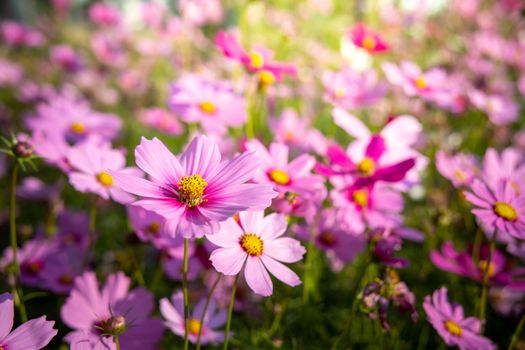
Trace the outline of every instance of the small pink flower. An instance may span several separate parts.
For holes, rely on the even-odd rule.
[[[470,100],[475,107],[487,113],[491,122],[497,125],[507,125],[517,120],[519,115],[519,107],[512,97],[500,94],[489,94],[478,90],[474,90],[469,95]]]
[[[462,153],[458,153],[454,155],[446,155],[443,151],[439,151],[436,155],[436,167],[440,174],[450,180],[455,187],[458,188],[468,186],[472,183],[479,170],[479,165],[477,159],[472,154]]]
[[[72,166],[73,170],[68,174],[70,182],[75,189],[82,192],[96,193],[104,199],[111,199],[122,204],[126,204],[134,200],[134,197],[119,188],[115,183],[112,172],[120,172],[132,176],[139,176],[143,173],[138,169],[134,167],[125,167],[125,157],[122,151],[112,149],[110,144],[99,140],[95,138],[91,138],[86,141],[70,149],[67,157],[68,163]]]
[[[429,321],[448,346],[457,346],[462,350],[491,350],[497,348],[489,339],[479,335],[481,326],[480,320],[474,317],[469,317],[465,318],[462,306],[458,304],[450,304],[447,297],[447,288],[443,287],[437,290],[430,296],[426,296],[423,305]]]
[[[78,53],[71,46],[65,45],[55,45],[50,50],[50,57],[53,62],[57,64],[63,69],[68,72],[76,72],[82,68],[84,64],[82,59]]]
[[[44,37],[41,33],[30,27],[20,23],[13,21],[3,21],[0,25],[0,34],[2,37],[3,41],[10,45],[15,46],[38,47],[43,45],[45,41]]]
[[[232,218],[221,223],[220,232],[205,237],[210,241],[220,247],[212,252],[210,258],[214,267],[217,271],[226,275],[235,275],[244,269],[244,276],[249,287],[257,294],[264,296],[270,296],[273,291],[273,285],[268,271],[278,279],[291,286],[296,286],[301,283],[300,279],[292,270],[281,263],[292,263],[301,260],[306,251],[297,240],[287,237],[280,237],[285,233],[287,226],[286,218],[279,214],[270,214],[264,218],[264,211],[258,212],[239,212],[239,224]]]
[[[120,15],[119,10],[115,7],[109,4],[101,3],[94,3],[94,4],[90,6],[89,11],[89,19],[95,24],[99,25],[114,26],[120,24]]]
[[[349,30],[347,34],[352,43],[357,47],[361,48],[372,54],[380,53],[388,51],[389,47],[388,43],[384,39],[378,32],[372,30],[362,23],[359,23]]]
[[[4,87],[7,86],[15,86],[21,82],[23,77],[23,68],[16,63],[5,59],[0,59],[0,86]]]
[[[140,116],[140,121],[146,125],[159,130],[167,134],[174,135],[179,135],[183,132],[183,128],[180,124],[175,116],[167,110],[160,108],[149,108],[141,111]]]
[[[277,193],[273,191],[272,186],[246,183],[251,180],[259,168],[260,162],[254,153],[246,152],[229,161],[221,161],[221,155],[216,144],[204,136],[195,137],[180,157],[175,157],[159,139],[148,140],[143,138],[135,150],[136,164],[150,176],[150,181],[140,177],[120,172],[111,172],[117,185],[124,190],[142,198],[133,204],[155,212],[165,217],[168,231],[174,236],[201,237],[205,234],[210,234],[218,230],[218,222],[223,221],[240,211],[250,209],[263,209],[269,206]]]
[[[12,330],[14,318],[14,308],[13,295],[9,293],[2,293],[0,297],[0,348],[8,350],[36,350],[45,348],[58,331],[53,328],[55,321],[47,321],[45,316],[25,322],[14,330]]]
[[[215,301],[211,300],[202,323],[200,321],[205,308],[206,300],[202,298],[197,304],[189,317],[189,341],[196,344],[199,331],[201,331],[201,344],[220,343],[224,338],[224,332],[215,330],[226,323],[227,315],[226,310],[218,310]],[[164,298],[160,300],[160,311],[163,317],[166,319],[165,323],[177,336],[184,337],[185,333],[184,310],[183,295],[180,290],[172,295],[171,300]]]

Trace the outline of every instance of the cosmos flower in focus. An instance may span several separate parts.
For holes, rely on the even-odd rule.
[[[219,229],[218,222],[225,220],[242,210],[259,210],[269,207],[272,199],[277,195],[270,185],[245,183],[251,180],[259,169],[261,163],[253,152],[246,152],[228,161],[221,161],[221,155],[216,144],[203,135],[194,138],[188,147],[179,157],[175,157],[159,139],[148,140],[142,137],[141,144],[134,149],[137,165],[150,176],[149,180],[120,172],[111,172],[116,184],[124,190],[141,198],[133,204],[155,212],[165,217],[167,230],[174,236],[193,237],[201,237],[205,234],[212,234]]]
[[[55,321],[46,321],[46,316],[42,316],[38,318],[29,320],[12,331],[14,316],[14,306],[13,295],[9,293],[2,293],[0,297],[0,349],[11,350],[36,350],[45,348],[58,331],[53,328]]]
[[[157,348],[156,344],[161,338],[164,331],[161,320],[149,317],[154,308],[154,299],[152,293],[141,287],[129,291],[131,280],[121,272],[109,275],[103,288],[100,290],[95,274],[91,272],[87,272],[74,280],[74,287],[61,309],[61,317],[65,324],[74,330],[65,336],[65,340],[74,347],[73,342],[88,342],[93,349],[115,349],[113,337],[118,336],[122,349],[137,350],[152,350]]]
[[[218,343],[222,342],[224,336],[224,332],[215,330],[226,323],[227,315],[226,310],[218,310],[215,301],[211,299],[202,324],[200,322],[206,303],[206,299],[201,299],[196,305],[194,309],[189,316],[189,341],[195,344],[200,330],[201,330],[201,344]],[[184,337],[185,332],[184,313],[183,295],[180,290],[172,295],[171,300],[164,298],[160,300],[160,311],[163,317],[166,319],[165,323],[177,336]]]
[[[284,216],[275,213],[264,217],[264,211],[258,212],[239,212],[239,223],[232,218],[221,223],[220,231],[213,235],[206,235],[207,240],[220,247],[211,253],[210,260],[217,271],[226,275],[235,275],[243,271],[248,286],[257,294],[264,296],[270,296],[273,292],[273,285],[268,271],[282,282],[291,286],[298,286],[301,282],[299,277],[282,263],[292,263],[301,260],[306,251],[297,240],[287,237],[282,237],[287,227],[287,222]]]
[[[448,346],[457,346],[462,350],[491,350],[497,347],[487,338],[480,335],[481,321],[474,317],[465,317],[462,306],[458,304],[452,304],[448,301],[447,292],[447,288],[443,287],[437,290],[430,296],[426,296],[423,305],[429,321]]]

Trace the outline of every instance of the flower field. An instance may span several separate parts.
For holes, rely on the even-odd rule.
[[[0,253],[0,350],[299,349],[525,349],[525,41],[525,3],[519,0],[271,0],[199,0],[155,1],[23,0],[0,5]]]

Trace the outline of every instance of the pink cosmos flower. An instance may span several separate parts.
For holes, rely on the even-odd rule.
[[[168,231],[175,236],[198,237],[218,231],[218,222],[223,221],[240,211],[249,209],[254,210],[267,208],[277,193],[272,190],[272,186],[245,183],[252,179],[259,168],[260,162],[254,153],[246,152],[228,161],[221,161],[221,155],[216,144],[204,136],[195,137],[180,157],[175,157],[159,139],[148,140],[142,137],[141,143],[135,150],[136,164],[150,176],[150,180],[119,172],[111,172],[116,184],[126,191],[142,198],[133,204],[155,212],[165,217]]]
[[[490,264],[488,263],[489,249],[488,245],[482,245],[479,252],[479,261],[476,263],[473,259],[473,254],[472,249],[462,252],[455,251],[452,241],[446,241],[441,248],[441,252],[435,250],[431,252],[430,258],[434,265],[443,270],[447,271],[482,282],[484,274],[488,271],[490,284],[504,286],[508,285],[514,288],[521,288],[525,287],[525,282],[516,279],[521,272],[520,269],[511,269],[509,262],[501,251],[495,250],[491,258]]]
[[[164,109],[160,108],[149,108],[141,111],[139,120],[144,124],[148,126],[159,130],[167,134],[172,135],[179,135],[183,132],[183,128],[175,117],[168,111]]]
[[[487,113],[491,122],[497,125],[504,125],[509,124],[517,120],[519,115],[519,107],[512,97],[499,94],[488,94],[478,90],[470,92],[469,96],[470,100],[475,107]]]
[[[77,100],[73,98],[65,96],[58,96],[36,106],[36,115],[25,119],[28,128],[35,133],[41,133],[45,136],[54,135],[60,135],[66,140],[73,143],[84,140],[90,135],[94,135],[107,140],[114,138],[118,133],[121,127],[122,123],[121,119],[114,115],[98,112],[93,110],[86,101]]]
[[[326,92],[325,97],[329,102],[346,109],[357,109],[373,105],[379,101],[386,93],[386,85],[378,82],[378,77],[375,71],[369,70],[361,72],[357,72],[349,68],[347,68],[339,72],[332,72],[328,71],[323,74],[322,79]]]
[[[123,349],[136,350],[152,350],[157,348],[156,344],[161,338],[164,330],[160,320],[149,316],[154,308],[154,299],[152,294],[145,289],[140,287],[129,291],[130,279],[121,272],[109,275],[103,288],[100,290],[95,274],[90,271],[75,279],[74,288],[62,307],[61,316],[65,324],[75,330],[66,335],[65,340],[73,346],[78,345],[72,342],[90,343],[91,348],[102,349],[116,349],[112,336],[118,335],[120,343]]]
[[[280,237],[285,233],[287,226],[287,219],[282,215],[274,213],[264,217],[264,211],[258,212],[239,212],[239,223],[232,218],[221,223],[220,231],[213,235],[207,235],[206,238],[214,244],[220,247],[211,253],[210,260],[217,271],[226,275],[235,275],[244,269],[244,277],[249,287],[257,294],[264,296],[271,296],[273,289],[273,285],[268,271],[278,279],[291,286],[296,286],[301,283],[300,278],[281,262],[292,263],[301,260],[306,251],[297,240],[287,237]]]
[[[484,181],[491,189],[495,190],[501,181],[508,182],[516,192],[521,193],[525,190],[525,160],[522,152],[514,148],[506,148],[499,154],[494,148],[488,148],[483,159],[483,172],[482,177]]]
[[[229,127],[241,127],[246,121],[246,109],[243,97],[235,93],[229,83],[209,81],[194,75],[186,75],[170,86],[170,93],[168,99],[168,103],[172,111],[184,121],[188,123],[200,123],[201,127],[208,133],[212,133],[220,135],[224,135]]]
[[[279,117],[270,119],[270,126],[274,134],[274,138],[276,142],[286,144],[290,146],[296,146],[302,149],[306,149],[310,148],[308,141],[309,126],[310,122],[306,117],[299,117],[295,110],[288,108],[283,110],[282,114]]]
[[[91,138],[86,141],[70,149],[67,158],[68,163],[72,166],[73,170],[68,174],[70,182],[75,189],[81,192],[95,193],[107,200],[111,198],[115,201],[124,204],[128,203],[134,200],[133,196],[116,186],[113,177],[110,173],[117,172],[121,172],[130,176],[139,176],[143,173],[138,169],[134,167],[125,167],[125,157],[122,151],[113,149],[109,143],[101,141],[95,138]]]
[[[109,4],[99,2],[94,4],[90,6],[89,11],[89,18],[92,23],[99,25],[114,26],[120,24],[120,15],[119,10],[115,7]]]
[[[8,350],[36,350],[45,348],[58,331],[53,328],[55,321],[47,321],[45,316],[27,321],[12,331],[14,316],[14,308],[13,295],[9,293],[2,293],[0,297],[0,348]]]
[[[479,165],[477,159],[472,154],[462,153],[458,153],[454,155],[448,155],[442,151],[437,151],[435,163],[440,174],[452,182],[453,186],[457,188],[466,187],[470,186],[479,171]]]
[[[9,45],[15,46],[38,47],[44,44],[45,40],[44,36],[39,32],[32,28],[26,25],[13,21],[3,21],[0,25],[0,33],[3,41]]]
[[[347,31],[347,35],[351,41],[355,46],[363,49],[367,51],[368,53],[373,54],[385,52],[389,49],[389,45],[379,33],[370,29],[364,23],[359,23]]]
[[[471,186],[472,193],[465,191],[465,198],[476,207],[472,212],[480,221],[483,227],[491,236],[494,231],[504,234],[508,234],[516,238],[521,239],[525,239],[525,196],[516,193],[510,183],[501,180],[495,189],[491,189],[485,184],[476,179]]]
[[[389,62],[385,62],[382,64],[382,68],[387,78],[392,85],[401,87],[404,92],[407,96],[419,96],[432,101],[434,97],[444,92],[442,91],[447,88],[449,83],[446,72],[440,68],[434,68],[424,72],[414,62],[404,61],[398,66]]]
[[[129,60],[128,52],[126,50],[124,46],[124,39],[120,36],[114,33],[104,32],[96,32],[91,38],[91,47],[98,61],[105,65],[116,68],[124,68]]]
[[[224,337],[224,332],[215,330],[225,324],[227,318],[227,314],[226,310],[218,310],[215,301],[211,299],[202,324],[200,321],[205,307],[206,299],[201,299],[197,304],[189,317],[189,341],[193,343],[197,343],[198,334],[201,329],[201,344],[220,343]],[[160,311],[163,317],[166,319],[165,323],[177,336],[184,337],[185,331],[183,295],[179,290],[172,295],[171,300],[164,298],[160,300]]]
[[[360,187],[356,187],[351,179],[344,177],[345,178],[332,179],[335,189],[329,193],[335,207],[340,209],[342,223],[347,225],[348,229],[355,234],[359,234],[364,232],[367,226],[371,228],[395,228],[401,225],[402,221],[401,212],[404,206],[403,197],[399,192],[384,184],[378,183],[373,186]]]
[[[55,45],[50,50],[50,57],[53,62],[57,64],[63,69],[68,72],[76,72],[82,68],[84,64],[82,59],[78,53],[71,46],[67,45]]]
[[[280,81],[284,75],[294,76],[297,74],[296,67],[292,64],[276,62],[272,60],[273,53],[269,50],[264,48],[254,48],[254,50],[248,53],[241,45],[235,36],[226,32],[219,32],[215,38],[215,44],[222,52],[228,58],[236,60],[246,67],[251,72],[257,72],[259,81],[263,85],[271,85],[276,80]]]
[[[426,296],[423,305],[429,321],[448,346],[457,346],[462,350],[491,350],[497,347],[487,338],[480,335],[480,328],[481,324],[478,318],[472,317],[465,318],[462,306],[458,304],[450,304],[447,297],[447,288],[443,287],[435,291],[432,296]]]

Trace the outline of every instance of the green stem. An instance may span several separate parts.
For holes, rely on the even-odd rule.
[[[188,296],[187,276],[188,268],[188,240],[186,237],[184,240],[184,249],[183,272],[183,287],[184,309],[184,319],[185,327],[184,346],[184,350],[188,350],[189,340],[189,327]]]
[[[515,347],[519,339],[520,334],[525,323],[525,312],[524,314],[521,318],[519,323],[513,335],[512,336],[511,341],[507,349],[508,350],[513,350]]]
[[[201,338],[204,320],[206,314],[213,294],[222,276],[223,275],[219,273],[207,297],[207,298],[203,312],[201,316],[199,325],[200,325],[198,334],[197,339],[197,341],[196,350],[200,350],[201,346]]]
[[[120,350],[121,349],[120,345],[119,338],[118,336],[114,336],[114,343],[115,341],[116,350]]]
[[[10,241],[13,257],[14,274],[13,285],[13,291],[15,302],[19,310],[21,321],[26,323],[27,319],[27,315],[23,297],[23,291],[20,282],[20,268],[17,256],[17,245],[16,222],[16,188],[18,173],[18,163],[15,163],[12,171],[10,205]]]
[[[484,332],[485,326],[486,319],[485,321],[486,313],[486,303],[487,299],[488,289],[490,274],[490,266],[491,264],[496,242],[497,230],[490,242],[489,254],[484,271],[483,275],[482,286],[482,291],[480,297],[480,308],[479,317],[481,324],[481,328],[480,332],[481,336]]]
[[[224,338],[223,346],[223,350],[227,350],[228,349],[228,345],[230,329],[232,316],[233,307],[235,299],[235,295],[239,277],[240,273],[235,276],[234,282],[232,287],[232,291],[230,299],[230,303],[229,306],[227,323]]]

